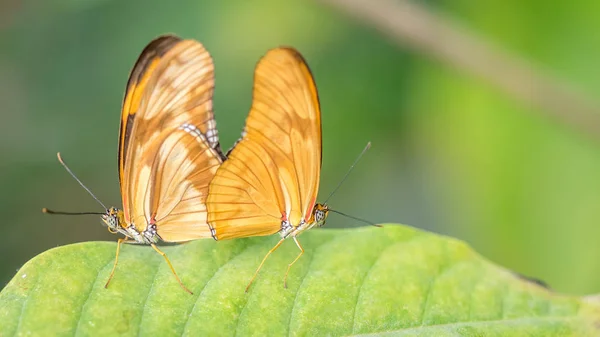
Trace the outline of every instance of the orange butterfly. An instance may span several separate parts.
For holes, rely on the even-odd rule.
[[[170,35],[156,38],[143,50],[130,74],[123,103],[118,155],[119,173],[123,210],[112,207],[107,209],[102,219],[112,233],[122,233],[126,238],[118,240],[117,256],[106,286],[112,278],[118,261],[120,244],[129,240],[139,244],[148,244],[164,257],[181,286],[190,293],[177,275],[169,259],[155,244],[160,240],[168,242],[183,242],[212,236],[207,223],[207,211],[205,202],[208,192],[209,183],[225,157],[221,151],[213,113],[214,69],[210,55],[200,43],[192,40],[184,40]],[[44,210],[49,213],[68,214],[64,212]],[[68,171],[75,177],[64,163],[59,154],[59,159]]]
[[[149,244],[164,257],[181,286],[187,291],[165,254],[156,247],[157,241],[180,242],[209,237],[220,240],[280,233],[281,239],[265,256],[246,289],[251,285],[269,255],[279,247],[286,238],[292,237],[301,252],[288,266],[284,279],[284,286],[291,266],[305,253],[297,238],[305,230],[323,225],[330,209],[324,204],[316,203],[322,158],[321,147],[321,117],[317,91],[312,74],[300,53],[291,48],[277,48],[269,51],[258,63],[255,72],[252,106],[241,138],[225,156],[221,151],[212,110],[212,99],[214,87],[213,64],[209,54],[199,42],[163,35],[151,42],[143,51],[131,73],[123,105],[119,149],[119,172],[124,211],[112,207],[101,217],[111,232],[124,234],[125,238],[118,241],[117,255],[107,286],[117,266],[120,243],[133,239],[134,243]]]
[[[303,231],[324,225],[329,209],[326,205],[316,203],[322,158],[321,129],[321,119],[318,95],[312,74],[300,53],[291,48],[278,48],[269,51],[259,62],[255,69],[252,105],[242,137],[229,153],[226,161],[220,166],[210,184],[207,202],[208,222],[215,240],[266,235],[280,233],[282,239],[267,253],[246,289],[248,289],[269,255],[279,247],[286,238],[292,237],[301,252],[289,266],[284,277],[284,284],[291,266],[300,258],[304,251],[297,238]]]

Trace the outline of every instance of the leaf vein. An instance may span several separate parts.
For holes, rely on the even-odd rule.
[[[233,256],[220,266],[214,273],[211,277],[204,285],[202,289],[198,294],[197,298],[194,302],[194,305],[187,316],[182,333],[181,332],[182,337],[186,332],[192,315],[198,303],[198,302],[205,290],[208,285],[221,270],[223,268],[236,258],[241,255],[251,247],[255,246],[257,245],[248,245],[238,253]]]
[[[15,332],[14,336],[20,335],[19,332],[23,319],[29,300],[32,296],[32,294],[36,292],[38,289],[40,285],[39,274],[36,278],[36,282],[28,296],[25,299],[23,303],[19,317],[19,319]]]
[[[389,250],[394,248],[399,245],[405,244],[405,242],[397,242],[393,241],[393,242],[387,245],[377,256],[377,257],[373,262],[367,271],[364,276],[359,282],[360,286],[357,295],[354,307],[354,310],[352,322],[351,328],[352,327],[351,333],[354,334],[356,330],[356,318],[358,311],[357,309],[358,305],[364,285],[370,274],[374,268],[381,259],[385,254]]]
[[[92,282],[89,291],[85,300],[83,303],[79,312],[79,316],[77,319],[77,325],[75,329],[74,335],[78,335],[78,332],[81,325],[81,322],[84,310],[89,300],[94,289],[95,284],[98,282],[100,276],[104,270],[105,269],[113,263],[114,258],[111,258],[103,267],[99,269],[93,283]]]
[[[448,256],[448,249],[447,244],[448,243],[444,242],[444,252],[440,255],[443,256],[447,259],[439,266],[436,275],[434,275],[429,283],[421,315],[421,321],[419,325],[422,326],[425,324],[425,317],[426,317],[429,305],[431,294],[434,288],[436,281],[445,273],[450,269],[452,269],[453,265],[448,268],[447,262]]]
[[[313,251],[311,255],[311,259],[308,266],[308,270],[306,272],[303,276],[300,284],[295,294],[294,299],[287,326],[288,326],[288,336],[291,336],[291,324],[293,315],[296,308],[297,301],[298,295],[303,286],[307,276],[311,272],[311,267],[314,261],[314,257],[316,254],[317,250],[321,249],[328,244],[329,244],[339,237],[333,236],[313,249]]]
[[[144,318],[146,313],[148,302],[148,301],[154,290],[154,288],[159,270],[160,272],[161,263],[158,263],[152,282],[151,286],[147,295],[144,301],[142,313],[142,318],[141,316],[140,322],[137,333],[138,336],[140,336],[140,331],[143,326]]]

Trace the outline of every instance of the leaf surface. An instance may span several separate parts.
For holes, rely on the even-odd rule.
[[[116,273],[108,288],[103,288],[114,262],[116,244],[104,242],[79,243],[49,250],[27,262],[0,294],[0,336],[21,335],[155,335],[352,335],[387,334],[397,336],[429,335],[434,336],[587,336],[600,334],[600,300],[595,297],[572,297],[558,294],[482,258],[465,244],[457,240],[399,225],[385,225],[384,228],[368,228],[310,231],[299,238],[306,252],[291,270],[287,289],[282,286],[286,266],[300,253],[291,240],[273,253],[248,293],[243,291],[264,255],[279,240],[276,236],[217,242],[204,240],[162,248],[193,295],[182,290],[161,256],[146,246],[123,245]]]

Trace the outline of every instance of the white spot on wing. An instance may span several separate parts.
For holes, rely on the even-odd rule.
[[[179,129],[184,131],[195,137],[202,143],[206,143],[207,141],[206,137],[202,133],[199,129],[195,127],[195,126],[188,123],[183,123],[179,128]]]

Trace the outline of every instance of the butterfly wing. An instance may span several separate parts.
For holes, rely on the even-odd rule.
[[[230,152],[228,158],[218,170],[211,183],[207,205],[209,212],[208,218],[217,239],[221,239],[272,234],[282,229],[282,221],[287,221],[294,226],[298,226],[302,220],[306,221],[310,218],[318,190],[321,164],[321,118],[317,90],[311,73],[300,53],[291,48],[278,48],[270,51],[260,60],[255,70],[253,101],[242,138]]]
[[[200,43],[192,40],[183,40],[174,36],[161,36],[153,41],[143,50],[130,75],[123,104],[119,148],[119,174],[126,224],[134,224],[141,233],[149,224],[156,223],[159,236],[166,241],[185,241],[202,237],[210,237],[205,202],[209,183],[224,157],[221,151],[212,110],[212,100],[214,88],[214,67],[210,55]]]

